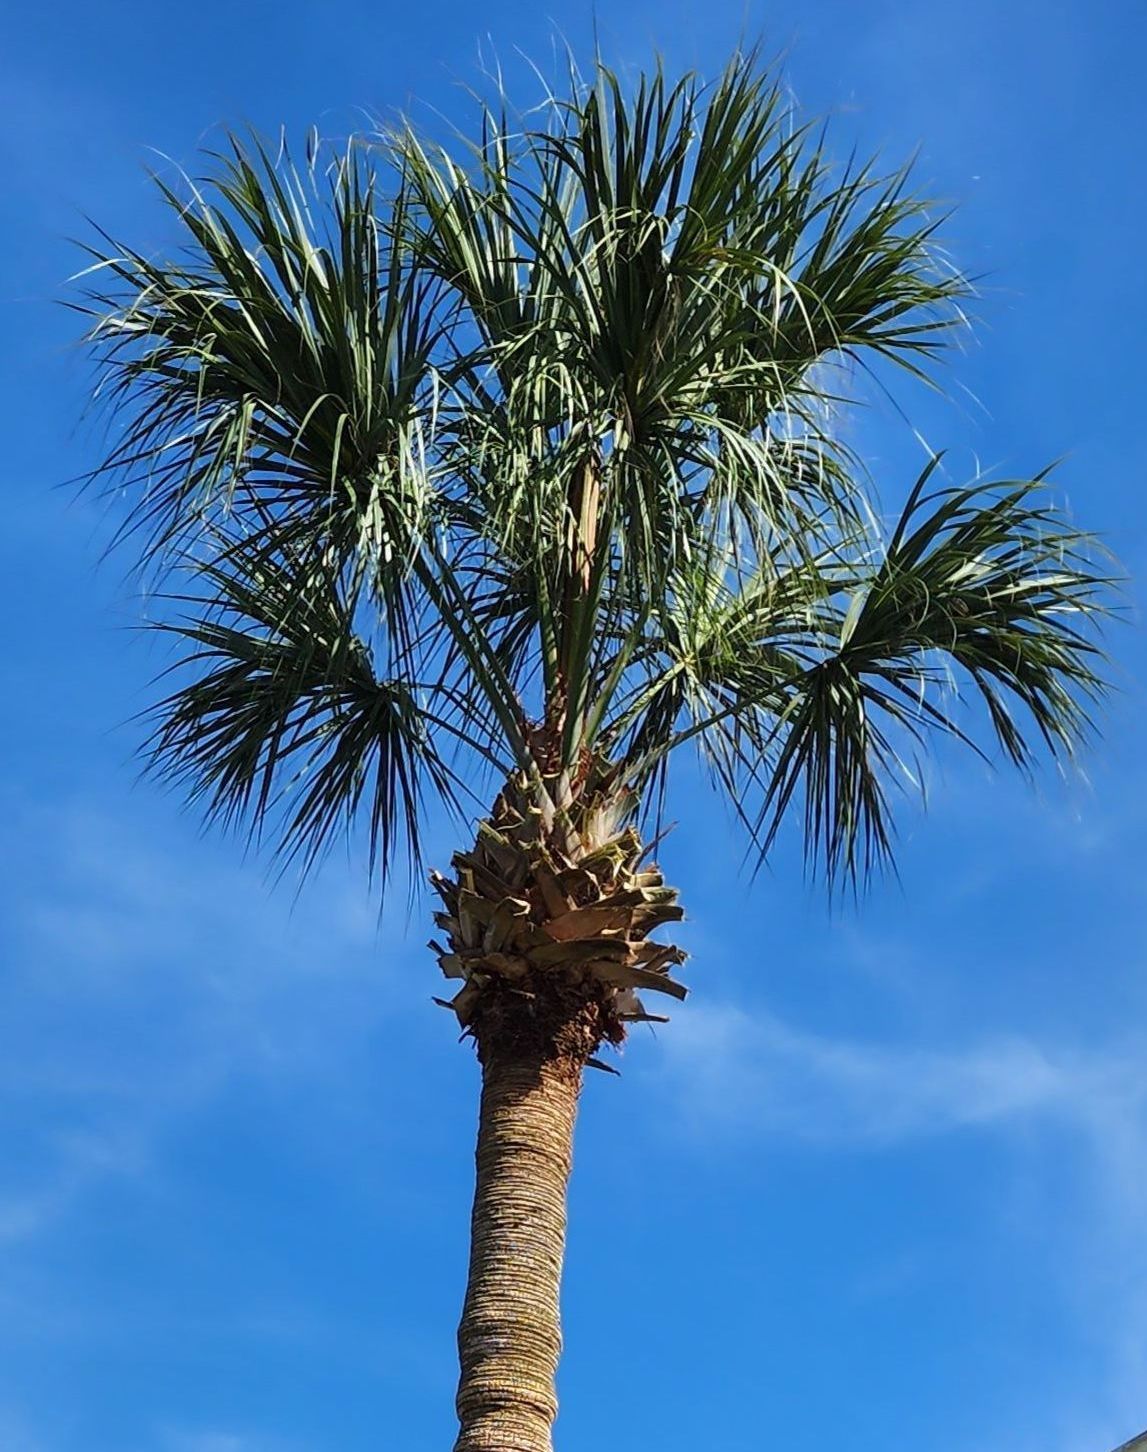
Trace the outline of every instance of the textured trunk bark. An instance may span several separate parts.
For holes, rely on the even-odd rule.
[[[561,1346],[559,1298],[566,1225],[566,1190],[571,1164],[573,1132],[582,1071],[579,1058],[518,1051],[484,1056],[469,1278],[458,1338],[461,1368],[457,1405],[460,1429],[454,1452],[552,1452],[551,1428],[557,1412],[555,1377]]]

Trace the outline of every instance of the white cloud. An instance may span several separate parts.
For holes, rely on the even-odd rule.
[[[7,1452],[49,1452],[48,1446],[32,1428],[23,1413],[14,1407],[7,1405],[0,1405],[0,1446]]]
[[[798,1029],[767,1013],[752,1015],[730,1006],[698,1005],[680,1014],[662,1041],[669,1069],[679,1086],[690,1114],[709,1124],[720,1121],[817,1142],[879,1145],[971,1127],[1004,1126],[1027,1118],[1055,1121],[1084,1131],[1109,1152],[1113,1173],[1123,1174],[1142,1147],[1147,1127],[1147,1081],[1142,1044],[1132,1043],[1097,1050],[1043,1045],[1022,1036],[1000,1037],[959,1048],[880,1044],[825,1036]],[[1125,1191],[1137,1192],[1139,1179],[1128,1172]]]
[[[333,871],[293,910],[289,890],[273,892],[260,866],[237,867],[202,844],[197,852],[157,830],[149,834],[90,809],[72,807],[7,819],[8,834],[26,844],[12,859],[27,875],[13,893],[10,936],[16,948],[0,986],[0,1106],[34,1105],[23,1163],[0,1165],[0,1245],[22,1241],[52,1228],[87,1189],[110,1178],[154,1172],[154,1145],[182,1116],[200,1109],[239,1072],[273,1078],[321,1073],[333,1053],[362,1042],[391,1009],[384,992],[389,967],[378,947],[377,919],[365,887]]]
[[[99,1130],[63,1133],[54,1137],[51,1152],[52,1167],[35,1188],[17,1190],[0,1196],[0,1245],[29,1238],[50,1227],[69,1207],[75,1196],[94,1180],[137,1172],[146,1160],[146,1133],[144,1124],[110,1124]]]
[[[1037,1200],[1034,1217],[1000,1231],[1055,1240],[1051,1263],[1069,1312],[1103,1354],[1106,1374],[1077,1401],[1066,1387],[1007,1440],[1014,1452],[1105,1452],[1139,1430],[1147,1418],[1147,1150],[1147,1045],[1140,1034],[1104,1044],[1041,1043],[1026,1036],[990,1037],[963,1046],[880,1043],[811,1033],[767,1013],[752,1016],[734,1006],[700,1005],[681,1013],[659,1042],[685,1118],[708,1137],[720,1131],[789,1139],[827,1152],[847,1148],[891,1153],[933,1136],[978,1133],[1013,1139],[1027,1157],[1044,1148],[1053,1179],[1071,1188],[1072,1210],[1061,1213]]]
[[[164,1442],[165,1452],[255,1452],[254,1444],[247,1438],[235,1434],[211,1431],[213,1432],[169,1433]]]
[[[163,1452],[292,1452],[295,1446],[274,1434],[226,1431],[217,1429],[169,1429],[161,1433],[159,1444]]]

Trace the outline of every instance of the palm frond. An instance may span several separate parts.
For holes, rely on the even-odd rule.
[[[180,261],[158,263],[124,247],[100,256],[99,287],[89,290],[85,306],[93,320],[91,338],[104,370],[100,393],[122,422],[122,435],[97,474],[125,488],[131,502],[130,527],[144,530],[152,554],[217,520],[256,505],[272,507],[298,531],[368,553],[377,561],[404,562],[425,523],[427,485],[425,458],[434,416],[429,364],[439,324],[425,278],[415,276],[401,248],[390,243],[379,220],[378,182],[357,150],[299,171],[285,152],[273,160],[257,141],[245,146],[235,140],[228,155],[211,157],[213,174],[183,197],[157,177],[156,187],[178,218],[187,245]]]
[[[916,780],[907,758],[934,732],[954,737],[986,756],[973,720],[959,710],[968,685],[985,708],[985,725],[1012,764],[1030,771],[1036,758],[1031,734],[1055,758],[1068,758],[1092,726],[1090,707],[1104,691],[1101,654],[1093,626],[1107,611],[1112,578],[1099,567],[1096,541],[1064,521],[1050,500],[1045,478],[926,492],[936,462],[917,481],[883,554],[874,562],[826,561],[819,572],[799,571],[800,590],[775,610],[752,591],[738,597],[722,636],[734,646],[713,659],[714,700],[729,702],[667,738],[666,751],[691,735],[712,733],[722,749],[721,779],[743,812],[745,783],[760,789],[760,805],[749,825],[761,856],[768,852],[789,809],[801,802],[803,837],[810,860],[822,863],[831,881],[841,874],[855,882],[892,856],[889,788]]]
[[[408,680],[379,677],[368,642],[355,629],[353,601],[327,565],[283,548],[272,558],[267,549],[240,540],[194,570],[195,592],[173,598],[178,616],[159,627],[179,640],[183,652],[173,671],[191,677],[155,706],[149,762],[159,776],[185,786],[189,799],[203,804],[208,816],[229,825],[245,819],[257,835],[273,821],[280,853],[311,863],[364,806],[369,827],[369,854],[386,878],[401,843],[416,867],[426,790],[452,807],[456,802],[453,777],[440,754],[431,701]]]
[[[671,86],[659,69],[628,93],[606,67],[534,117],[514,117],[504,96],[482,111],[483,144],[460,156],[405,132],[393,141],[412,188],[417,247],[436,277],[455,291],[484,341],[480,355],[497,387],[465,377],[477,359],[468,354],[459,370],[464,459],[486,461],[484,494],[491,530],[510,543],[525,527],[560,528],[561,505],[588,449],[597,452],[612,518],[608,544],[624,543],[626,567],[644,590],[660,591],[698,531],[713,526],[713,512],[697,508],[698,496],[734,509],[756,527],[813,530],[825,514],[849,513],[854,482],[824,416],[825,391],[813,371],[829,357],[887,356],[919,366],[955,320],[967,283],[934,256],[930,211],[901,173],[881,182],[870,168],[836,175],[822,145],[795,124],[780,92],[750,57],[739,57],[712,89],[690,75]]]

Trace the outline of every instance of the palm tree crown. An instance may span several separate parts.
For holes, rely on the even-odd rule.
[[[128,249],[97,258],[114,283],[91,294],[106,385],[128,422],[104,468],[129,484],[130,525],[144,529],[148,557],[183,570],[178,612],[163,625],[184,640],[196,675],[160,704],[153,760],[223,818],[277,819],[282,847],[312,855],[361,808],[384,871],[404,846],[416,856],[426,792],[457,803],[463,751],[500,777],[524,772],[546,812],[565,813],[588,779],[620,800],[653,800],[675,747],[693,741],[760,852],[791,804],[802,803],[808,844],[830,874],[864,872],[890,852],[887,789],[902,743],[932,728],[963,736],[951,713],[953,675],[975,685],[1006,755],[1028,765],[1027,721],[1053,754],[1071,750],[1097,686],[1093,646],[1081,633],[1102,583],[1085,559],[1087,540],[1057,517],[1040,480],[945,489],[930,464],[886,540],[874,529],[862,471],[834,427],[844,362],[889,359],[921,373],[958,318],[966,280],[937,264],[928,212],[902,172],[886,178],[855,164],[838,173],[751,59],[739,58],[713,88],[653,75],[629,99],[605,67],[527,120],[485,107],[480,140],[457,158],[406,129],[332,157],[312,144],[305,169],[238,142],[188,199],[162,187],[191,244],[180,261],[156,263]]]

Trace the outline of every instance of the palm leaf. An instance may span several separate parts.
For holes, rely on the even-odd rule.
[[[440,755],[429,701],[406,680],[379,677],[369,644],[355,631],[353,602],[328,566],[283,548],[273,557],[265,547],[242,541],[217,550],[215,559],[194,570],[195,591],[171,600],[181,613],[160,628],[177,638],[183,650],[173,670],[189,679],[155,706],[149,763],[160,776],[186,786],[190,800],[203,803],[208,815],[229,824],[247,818],[257,834],[273,821],[280,853],[312,863],[339,829],[366,807],[370,858],[387,876],[400,844],[417,867],[426,789],[450,806],[456,805],[453,776]]]

